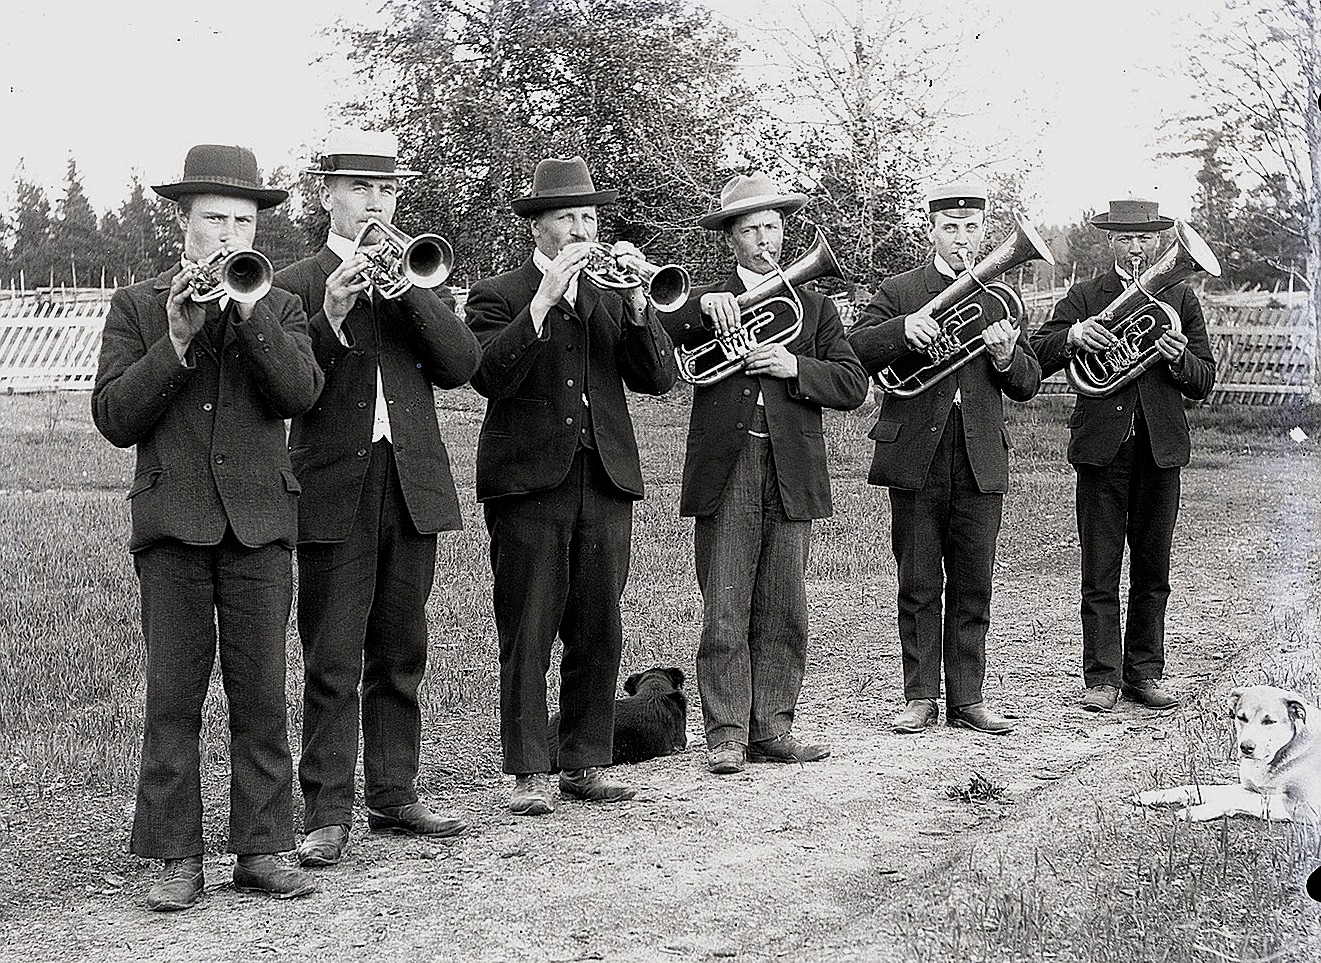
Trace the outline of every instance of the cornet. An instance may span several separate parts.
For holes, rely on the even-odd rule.
[[[376,218],[371,218],[360,230],[355,240],[355,254],[363,254],[369,262],[363,273],[382,299],[390,300],[400,297],[411,287],[432,288],[442,284],[452,271],[454,257],[451,245],[441,235],[423,234],[413,237]]]
[[[685,269],[677,265],[656,266],[633,254],[615,255],[606,244],[594,243],[591,248],[589,261],[582,273],[598,288],[610,290],[626,290],[645,285],[647,295],[658,311],[669,312],[674,311],[685,303],[691,288],[690,276]]]
[[[270,291],[274,271],[268,258],[256,250],[246,249],[231,252],[221,248],[197,263],[198,270],[188,282],[192,289],[190,297],[194,302],[207,303],[227,296],[235,302],[249,304],[257,302]]]

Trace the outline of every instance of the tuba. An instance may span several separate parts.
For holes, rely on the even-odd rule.
[[[966,364],[986,349],[980,333],[991,324],[1009,317],[1018,326],[1024,313],[1023,301],[1011,286],[995,279],[1017,266],[1038,259],[1054,264],[1053,255],[1038,233],[1020,215],[1015,230],[997,248],[958,277],[926,305],[941,330],[934,341],[925,348],[909,351],[875,374],[874,381],[887,393],[902,397],[915,396]],[[989,297],[989,306],[984,307],[979,298],[982,293]]]
[[[451,272],[454,262],[453,247],[442,237],[435,234],[423,234],[413,237],[376,218],[370,218],[355,238],[355,254],[364,254],[370,262],[363,272],[382,299],[389,300],[401,297],[410,287],[433,288],[444,282]]]
[[[645,285],[647,295],[658,311],[673,312],[687,300],[691,285],[689,273],[679,265],[657,266],[633,255],[614,255],[606,244],[592,243],[590,254],[590,260],[583,273],[593,285],[601,289],[622,291]]]
[[[692,349],[674,348],[680,376],[690,384],[701,386],[714,384],[741,370],[747,354],[761,344],[790,343],[801,332],[803,311],[795,286],[820,278],[844,278],[843,273],[823,233],[818,228],[812,243],[804,254],[783,271],[767,253],[762,254],[774,269],[763,281],[737,297],[740,314],[740,329],[728,338],[715,337]]]
[[[235,302],[249,304],[257,302],[268,293],[272,285],[273,267],[266,256],[252,249],[245,249],[230,252],[222,248],[198,262],[199,270],[188,282],[192,289],[190,296],[193,301],[204,304],[227,296]]]
[[[1175,243],[1154,263],[1142,273],[1132,271],[1134,280],[1095,318],[1118,337],[1117,343],[1101,351],[1075,351],[1067,366],[1067,379],[1079,396],[1104,397],[1114,393],[1140,376],[1162,357],[1154,343],[1168,330],[1180,331],[1179,313],[1156,296],[1200,270],[1217,277],[1221,272],[1218,260],[1203,239],[1186,223],[1175,221]]]

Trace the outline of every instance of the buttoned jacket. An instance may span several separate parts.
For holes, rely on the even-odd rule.
[[[438,426],[434,388],[456,388],[467,382],[477,369],[481,351],[471,331],[456,317],[449,290],[412,288],[393,301],[362,293],[348,313],[337,337],[324,312],[325,281],[343,260],[327,246],[311,257],[295,263],[275,275],[275,285],[296,294],[309,314],[312,342],[318,363],[326,374],[326,386],[316,405],[290,425],[290,455],[302,488],[299,540],[304,543],[337,542],[346,538],[359,508],[373,443],[378,367],[387,408],[394,459],[403,496],[412,523],[423,535],[463,527],[448,453]]]
[[[1140,402],[1155,464],[1161,467],[1181,467],[1189,463],[1191,446],[1184,399],[1203,400],[1214,386],[1216,369],[1199,300],[1189,286],[1180,282],[1157,297],[1178,311],[1181,327],[1188,340],[1181,364],[1176,369],[1162,360],[1114,394],[1106,397],[1078,397],[1069,420],[1070,436],[1068,455],[1069,463],[1099,466],[1110,464],[1132,430]],[[1072,355],[1066,339],[1071,325],[1096,316],[1122,293],[1127,284],[1112,267],[1098,277],[1075,284],[1055,307],[1051,319],[1031,337],[1046,375],[1064,369]]]
[[[694,388],[683,476],[680,515],[705,517],[717,511],[730,476],[745,443],[758,395],[762,397],[781,499],[787,518],[799,520],[829,517],[833,510],[822,422],[822,408],[849,410],[859,406],[868,394],[867,376],[846,339],[835,303],[814,292],[798,288],[803,310],[801,332],[785,346],[798,360],[798,373],[795,378],[751,377],[738,373],[714,384]],[[683,307],[661,318],[676,344],[692,349],[714,337],[709,319],[700,312],[700,296],[715,291],[741,295],[746,289],[736,271],[719,283],[695,289]]]
[[[616,489],[636,499],[643,495],[643,483],[635,434],[623,389],[658,395],[672,388],[676,375],[671,341],[649,307],[637,324],[632,307],[618,292],[598,290],[580,276],[576,306],[562,300],[548,313],[540,336],[533,325],[530,308],[543,274],[530,257],[518,269],[473,284],[464,306],[465,318],[483,347],[483,357],[472,385],[489,400],[478,443],[476,482],[479,501],[554,488],[567,477],[584,428],[590,426],[591,442]]]
[[[252,318],[243,322],[234,306],[208,305],[208,325],[194,337],[181,362],[170,339],[166,305],[177,266],[157,277],[115,291],[107,314],[91,403],[94,424],[109,441],[119,447],[137,446],[135,476],[129,491],[132,521],[129,549],[136,552],[166,538],[201,546],[220,544],[228,526],[241,543],[252,548],[277,542],[292,547],[296,539],[298,484],[288,458],[285,421],[312,406],[324,382],[314,358],[305,314],[296,298],[274,289],[254,305]]]
[[[1008,450],[1010,441],[1004,415],[1004,397],[1020,402],[1031,399],[1040,387],[1041,369],[1026,336],[1017,338],[1008,370],[1000,373],[986,350],[919,394],[906,398],[887,393],[883,398],[877,422],[869,434],[876,444],[868,482],[904,490],[916,490],[923,487],[957,392],[960,396],[964,441],[979,491],[1001,493],[1008,491]],[[904,336],[904,323],[953,281],[929,264],[886,279],[849,333],[849,340],[867,372],[874,374],[910,351]]]

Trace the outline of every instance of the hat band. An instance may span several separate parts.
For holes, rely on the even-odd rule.
[[[194,173],[185,176],[177,186],[181,188],[191,184],[196,184],[200,186],[215,184],[250,190],[266,190],[259,183],[247,178],[236,178],[216,174]]]
[[[986,199],[978,197],[954,197],[934,200],[929,203],[929,213],[935,213],[941,211],[955,209],[965,209],[984,210],[986,206]]]
[[[370,171],[386,174],[394,174],[396,167],[395,158],[378,155],[362,154],[325,154],[324,162],[329,168],[324,173],[332,174],[342,170],[355,170]]]
[[[587,184],[569,185],[561,187],[552,187],[535,190],[528,196],[527,200],[533,200],[553,198],[585,196],[600,193],[591,183]]]

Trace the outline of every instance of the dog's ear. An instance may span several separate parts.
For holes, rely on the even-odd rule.
[[[1240,687],[1236,687],[1229,692],[1226,701],[1228,713],[1232,716],[1235,715],[1241,699],[1244,690]]]
[[[685,676],[682,670],[676,667],[672,667],[665,670],[666,673],[671,680],[676,690],[682,688],[685,681]]]
[[[1290,698],[1285,700],[1285,703],[1289,717],[1296,722],[1306,724],[1307,718],[1307,708],[1305,703],[1299,699]]]
[[[641,678],[642,673],[634,673],[625,680],[623,688],[626,694],[635,696],[638,683]]]

